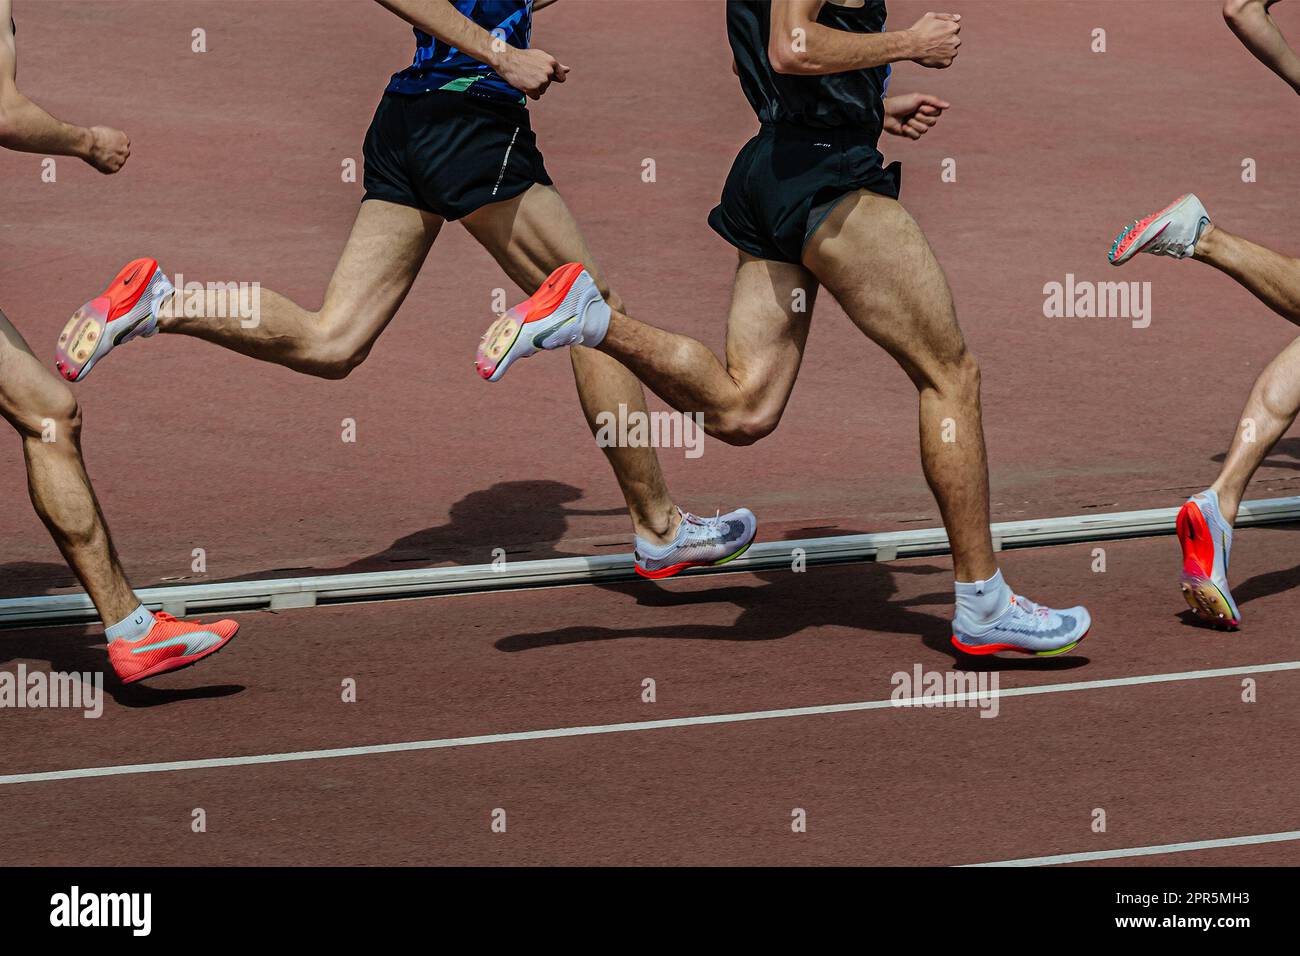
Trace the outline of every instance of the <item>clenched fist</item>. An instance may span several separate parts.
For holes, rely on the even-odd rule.
[[[115,173],[121,169],[130,156],[130,140],[124,132],[110,127],[96,126],[90,129],[91,139],[90,147],[84,159],[90,165],[102,173],[107,174]]]
[[[960,15],[944,13],[927,13],[907,31],[913,36],[915,54],[910,58],[924,67],[942,69],[949,67],[956,58],[960,44]]]

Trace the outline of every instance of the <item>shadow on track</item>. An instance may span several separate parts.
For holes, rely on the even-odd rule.
[[[1300,470],[1300,437],[1284,437],[1276,443],[1262,463],[1260,468],[1266,468],[1270,467],[1294,470]],[[1212,461],[1221,464],[1226,460],[1226,452],[1220,452],[1210,457]]]
[[[949,641],[951,631],[949,619],[914,608],[950,604],[952,593],[945,591],[904,600],[891,600],[898,592],[894,574],[949,575],[948,568],[933,565],[901,566],[865,563],[851,565],[811,567],[804,572],[770,571],[753,574],[759,585],[723,583],[702,591],[678,592],[649,581],[599,586],[604,590],[629,597],[639,608],[687,608],[726,603],[739,609],[739,614],[728,624],[698,624],[685,619],[681,625],[623,628],[604,625],[581,625],[539,632],[523,632],[497,640],[496,649],[510,653],[579,643],[635,638],[749,642],[787,639],[823,625],[917,637],[930,649],[950,656],[960,670],[1036,669],[1065,670],[1087,665],[1085,657],[997,659],[970,658],[955,651]]]
[[[104,638],[99,628],[58,627],[29,630],[0,631],[0,664],[12,661],[48,662],[49,671],[80,674],[99,672],[104,673],[104,693],[122,706],[135,708],[156,706],[191,700],[230,696],[246,689],[243,685],[233,684],[213,685],[184,688],[158,688],[143,684],[123,685],[113,674],[106,655]],[[230,646],[237,646],[238,636]]]
[[[513,652],[567,644],[640,637],[694,640],[765,641],[785,639],[817,626],[839,626],[919,637],[927,648],[950,657],[960,670],[1065,670],[1087,665],[1086,657],[1038,658],[972,658],[951,647],[949,619],[912,608],[951,605],[950,590],[901,601],[890,600],[898,593],[893,574],[948,575],[947,567],[868,563],[812,567],[803,572],[769,571],[756,574],[759,586],[719,582],[705,591],[679,592],[649,580],[597,586],[631,599],[637,606],[652,608],[731,604],[741,611],[731,624],[619,628],[593,625],[509,636],[496,642],[498,650]],[[559,549],[572,517],[622,515],[622,509],[591,510],[569,507],[584,494],[573,485],[547,480],[524,480],[498,483],[467,495],[450,508],[450,521],[403,536],[383,550],[337,567],[277,569],[221,580],[244,581],[276,576],[287,570],[307,570],[316,575],[356,573],[391,569],[393,565],[431,566],[444,563],[490,563],[494,547],[503,549],[510,558],[530,560],[581,556]],[[173,692],[115,685],[108,691],[125,706],[147,706],[179,699],[239,692],[239,687],[200,688]],[[96,644],[97,635],[84,631],[74,640],[84,651],[79,665],[50,662],[58,670],[102,669],[102,644]],[[27,635],[56,635],[67,644],[67,630],[23,632],[24,640],[3,645],[17,658],[44,658],[41,641],[27,642]],[[514,547],[508,544],[520,526],[531,528],[534,540]],[[856,530],[829,527],[818,530],[857,535]],[[806,536],[805,528],[791,536]]]
[[[235,577],[212,580],[225,582],[258,580],[282,576],[287,572],[310,572],[313,576],[388,571],[397,566],[431,567],[440,565],[491,564],[496,549],[502,549],[510,560],[536,560],[581,556],[578,552],[562,552],[557,546],[567,533],[571,517],[625,515],[622,508],[598,510],[571,508],[567,506],[583,497],[583,492],[575,486],[551,480],[522,480],[498,483],[465,496],[450,508],[448,522],[406,534],[382,550],[334,567],[298,566],[275,568]],[[520,527],[528,528],[531,541],[517,541]],[[205,580],[196,576],[190,582]]]

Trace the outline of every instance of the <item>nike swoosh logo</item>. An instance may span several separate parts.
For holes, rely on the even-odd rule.
[[[578,316],[574,315],[560,322],[548,329],[538,334],[533,337],[533,344],[536,349],[544,349],[544,340],[567,325],[575,320]]]
[[[135,270],[132,271],[131,275],[124,280],[124,285],[129,285],[135,280],[139,273],[141,267],[137,266]]]
[[[148,645],[132,648],[131,654],[139,654],[185,644],[185,657],[208,648],[221,641],[221,637],[213,632],[205,631],[197,631],[167,639]],[[202,640],[211,638],[210,642]]]

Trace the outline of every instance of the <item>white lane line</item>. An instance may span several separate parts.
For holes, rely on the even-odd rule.
[[[1216,839],[1142,847],[1083,852],[964,865],[967,867],[1025,867],[1054,865],[1132,857],[1159,855],[1217,848],[1285,842],[1300,840],[1300,830],[1277,833]]]
[[[1083,691],[1149,684],[1199,680],[1284,671],[1300,670],[1300,660],[1225,668],[1041,685],[938,696],[866,701],[804,707],[583,726],[293,752],[184,760],[1,775],[0,785],[111,776],[194,770],[353,757],[583,736],[815,716],[902,707],[980,702],[1002,698]]]

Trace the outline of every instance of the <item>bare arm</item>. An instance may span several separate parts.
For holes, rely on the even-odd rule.
[[[1300,58],[1291,47],[1269,13],[1269,8],[1278,0],[1225,0],[1223,13],[1228,25],[1253,55],[1289,84],[1296,92],[1300,93]]]
[[[536,12],[556,2],[556,0],[534,0],[533,11]]]
[[[25,96],[16,84],[16,43],[11,22],[11,0],[0,0],[0,147],[25,152],[72,156],[82,159],[103,173],[117,172],[129,157],[129,140],[120,131],[106,127],[83,128],[57,120]]]
[[[377,0],[381,5],[416,27],[492,68],[509,84],[534,99],[540,98],[551,82],[564,82],[569,69],[540,49],[522,50],[502,42],[460,12],[447,0]]]
[[[825,0],[773,0],[768,55],[773,68],[779,73],[802,75],[818,75],[873,68],[897,61],[913,60],[926,67],[945,68],[951,64],[960,45],[958,15],[928,13],[908,30],[861,34],[825,27],[816,21]]]

